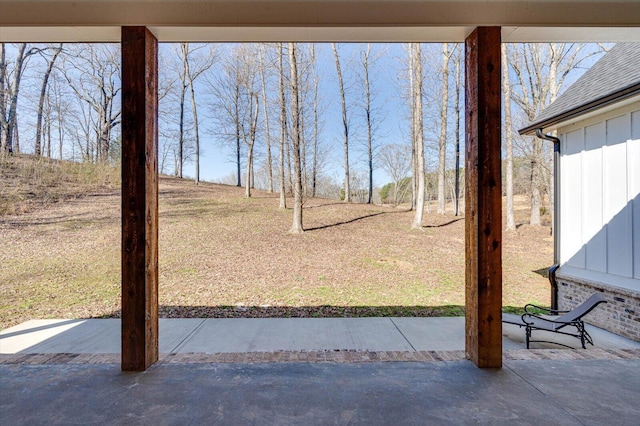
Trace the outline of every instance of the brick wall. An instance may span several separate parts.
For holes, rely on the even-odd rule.
[[[569,310],[586,300],[591,294],[601,291],[607,300],[607,304],[601,304],[582,319],[588,323],[636,341],[640,341],[640,292],[617,288],[600,283],[595,283],[567,277],[558,276],[558,310]]]

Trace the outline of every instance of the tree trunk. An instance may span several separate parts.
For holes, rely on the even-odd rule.
[[[458,56],[456,62],[456,94],[455,117],[456,126],[455,147],[455,195],[454,193],[455,201],[455,216],[459,216],[460,208],[459,204],[460,190],[460,87],[461,83],[460,72],[460,62],[461,60],[460,49],[458,49]]]
[[[179,179],[183,177],[184,151],[184,131],[185,99],[187,86],[186,79],[186,72],[183,71],[181,78],[180,96],[179,109],[179,130],[178,153],[178,162],[177,166],[176,175]],[[184,52],[184,43],[183,43],[182,51]],[[184,57],[183,56],[183,61],[186,61]]]
[[[292,147],[294,159],[294,171],[295,175],[294,184],[294,198],[293,221],[290,232],[294,234],[299,234],[304,232],[302,219],[302,181],[300,151],[300,134],[299,111],[298,86],[297,61],[296,54],[296,43],[289,43],[289,51],[291,84],[292,120]]]
[[[191,92],[192,110],[194,121],[194,133],[195,141],[194,139],[195,147],[195,175],[194,180],[196,185],[198,185],[200,181],[200,153],[199,128],[197,111],[197,107],[195,97],[195,92],[192,81],[190,81]]]
[[[5,120],[5,115],[3,114],[2,119],[3,121],[2,126],[4,130],[3,135],[3,143],[4,151],[11,154],[19,152],[19,142],[14,146],[17,124],[17,104],[24,62],[27,55],[25,53],[26,47],[26,43],[21,43],[18,48],[15,65],[13,80],[9,90],[11,94],[9,102],[9,107],[8,114]]]
[[[62,113],[63,107],[58,81],[54,78],[50,85],[48,91],[49,92],[48,99],[51,106],[52,122],[55,118],[55,123],[57,128],[57,143],[58,157],[61,161],[63,158],[64,136],[64,114]],[[55,117],[53,115],[53,111],[55,111]]]
[[[259,113],[259,106],[258,95],[250,92],[249,95],[250,102],[249,109],[249,140],[247,141],[247,160],[246,171],[245,194],[247,198],[251,198],[251,190],[253,187],[253,161],[257,124]]]
[[[414,43],[409,43],[409,91],[410,113],[411,129],[410,133],[411,137],[411,154],[412,170],[411,183],[412,195],[411,199],[410,210],[414,210],[416,205],[418,172],[416,148],[416,125],[415,78],[414,73],[415,75],[415,52]]]
[[[265,126],[266,151],[267,155],[268,188],[269,193],[274,193],[273,182],[272,157],[270,132],[267,96],[267,90],[265,78],[265,65],[264,60],[263,51],[261,48],[260,53],[260,70],[262,87],[263,103]]]
[[[335,43],[332,43],[332,47],[335,59],[340,95],[342,110],[342,118],[344,130],[344,163],[345,173],[344,192],[345,190],[344,201],[347,203],[351,202],[350,185],[349,160],[349,129],[347,115],[347,111],[344,88],[343,82],[343,78],[340,65],[338,52]]]
[[[367,204],[372,204],[373,200],[373,160],[372,137],[371,106],[370,84],[369,77],[369,58],[371,46],[369,42],[366,49],[363,65],[365,77],[365,108],[367,127],[367,145],[369,181],[368,182],[368,199]]]
[[[247,160],[245,176],[245,197],[250,199],[251,195],[251,167],[253,160],[253,146],[249,145],[247,149]]]
[[[293,183],[294,176],[294,172],[292,166],[291,159],[292,155],[291,150],[292,150],[291,143],[288,132],[288,128],[285,128],[285,142],[286,140],[285,151],[286,149],[285,155],[287,163],[288,188],[288,190],[292,195],[293,189],[294,181]]]
[[[446,162],[447,129],[448,93],[448,79],[449,53],[447,43],[443,43],[442,50],[443,61],[442,80],[442,92],[440,116],[441,124],[439,143],[438,187],[438,203],[437,212],[440,214],[446,214],[446,199],[445,184]]]
[[[502,43],[502,51],[503,89],[504,103],[505,125],[506,162],[506,214],[507,212],[506,227],[506,231],[514,231],[516,228],[515,223],[513,199],[514,201],[513,186],[513,145],[512,128],[511,105],[511,89],[509,71],[509,63],[507,57],[507,45]]]
[[[279,80],[280,102],[280,138],[279,161],[279,182],[280,192],[279,209],[286,209],[286,202],[285,165],[284,156],[286,140],[286,102],[284,84],[284,64],[283,66],[284,59],[283,44],[279,43]]]
[[[17,113],[16,112],[15,118],[15,122],[13,127],[14,141],[13,145],[14,147],[14,153],[18,155],[21,151],[20,146],[20,140],[19,125]]]
[[[198,185],[200,180],[200,154],[199,127],[197,109],[197,105],[195,97],[194,78],[190,70],[189,55],[189,43],[182,43],[184,66],[184,72],[187,77],[187,83],[190,88],[192,111],[194,122],[195,164],[195,175],[194,180],[196,185]]]
[[[416,155],[417,159],[416,164],[417,168],[416,203],[416,208],[412,224],[412,228],[417,229],[422,229],[423,214],[425,199],[425,162],[424,153],[423,130],[423,107],[422,103],[423,83],[421,56],[421,44],[414,44],[415,50],[415,79],[416,87],[414,91],[415,96],[416,108],[415,114],[416,120]]]
[[[106,115],[102,119],[98,141],[98,162],[106,163],[109,157],[110,143],[111,126],[109,120]]]
[[[58,109],[58,126],[59,148],[59,159],[62,160],[63,158],[63,139],[64,141],[63,132],[63,121],[62,114],[60,109]]]
[[[542,149],[542,142],[539,138],[534,138],[533,143],[533,156],[531,162],[531,204],[530,225],[541,225],[540,214],[541,201],[540,186],[540,180],[538,159],[541,157]]]
[[[47,158],[51,158],[52,153],[51,152],[52,149],[51,146],[52,139],[51,134],[51,115],[52,115],[50,103],[48,99],[47,104],[47,118],[45,123],[46,129],[46,134]]]
[[[240,99],[240,89],[239,82],[236,81],[235,86],[235,110],[236,144],[236,155],[237,181],[236,186],[241,188],[241,152],[240,119],[239,105]]]
[[[554,165],[553,158],[554,154],[552,149],[551,154],[549,181],[549,200],[551,220],[551,236],[557,231],[554,229],[555,219],[555,197],[554,190],[555,192],[554,176],[556,172]],[[550,97],[549,102],[553,103],[556,99],[558,95],[559,87],[557,79],[559,61],[552,61],[549,68],[549,77],[550,85],[549,89]],[[550,47],[554,56],[560,53],[558,47],[555,43],[551,43]],[[557,137],[557,131],[553,131],[552,135]]]
[[[216,56],[214,50],[210,49],[208,53],[203,55],[196,52],[204,46],[191,47],[190,43],[180,43],[180,51],[182,62],[182,71],[180,74],[182,85],[181,114],[184,115],[184,100],[186,87],[190,88],[190,96],[194,129],[194,163],[195,169],[194,182],[196,186],[200,183],[200,143],[199,122],[195,90],[195,80],[213,65]],[[184,118],[182,118],[181,138],[182,164],[180,168],[182,173],[183,165],[186,160],[184,152]]]
[[[315,54],[315,44],[311,44],[311,51],[313,67],[314,100],[313,103],[314,125],[313,146],[312,173],[312,197],[316,197],[317,185],[317,158],[318,144],[319,130],[318,115],[319,83],[316,69]]]
[[[7,134],[6,111],[5,94],[7,91],[6,86],[6,81],[5,77],[7,64],[6,65],[5,43],[0,43],[0,155],[3,155],[7,149],[6,145],[7,141],[6,132]]]
[[[305,93],[303,87],[299,87],[299,120],[301,156],[301,169],[302,179],[303,197],[306,197],[307,193],[307,169],[306,160],[307,154],[306,150],[305,125],[305,118],[304,99]],[[298,76],[298,81],[304,81],[301,75]]]
[[[181,75],[180,109],[179,138],[179,155],[178,172],[177,174],[179,178],[183,178],[184,154],[184,149],[185,137],[184,139],[185,103],[186,91],[189,85],[188,78],[188,43],[181,43],[182,65],[183,67]]]
[[[43,79],[40,96],[37,116],[36,127],[35,149],[34,152],[36,157],[41,156],[42,121],[43,111],[45,98],[47,93],[47,88],[49,77],[52,71],[55,61],[62,49],[62,44],[60,44],[59,47],[54,50],[54,53],[48,64],[47,70],[45,72]]]

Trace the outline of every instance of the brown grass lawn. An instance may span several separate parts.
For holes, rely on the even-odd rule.
[[[250,316],[461,315],[464,302],[464,221],[451,215],[426,214],[423,232],[410,229],[412,213],[386,206],[348,205],[329,200],[313,199],[305,204],[304,217],[305,234],[297,236],[289,235],[292,210],[278,211],[278,195],[257,191],[252,199],[245,199],[241,188],[204,183],[197,187],[190,181],[162,177],[160,184],[160,308],[162,317]],[[118,316],[120,304],[120,198],[117,188],[0,217],[0,329],[34,318],[81,318]],[[537,271],[552,264],[552,242],[548,227],[521,225],[517,231],[504,234],[504,306],[521,306],[528,302],[549,304],[549,283]],[[526,200],[518,198],[520,223],[526,219]]]

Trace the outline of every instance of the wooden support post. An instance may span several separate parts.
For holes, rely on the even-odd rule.
[[[121,28],[122,78],[122,201],[122,350],[121,367],[123,371],[143,371],[158,360],[158,155],[158,97],[157,93],[158,83],[157,62],[158,46],[157,39],[146,27],[133,26]]]
[[[502,294],[502,249],[501,128],[501,27],[477,27],[467,38],[465,43],[466,55],[466,181],[465,185],[466,283],[466,355],[480,368],[500,368],[502,364],[502,329],[501,316]]]

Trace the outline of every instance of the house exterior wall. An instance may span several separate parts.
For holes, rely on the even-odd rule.
[[[595,292],[602,292],[608,302],[599,306],[585,317],[585,321],[596,326],[636,341],[640,341],[640,292],[607,285],[601,282],[584,279],[571,275],[559,274],[557,278],[558,282],[558,310],[570,310],[574,308]]]
[[[560,244],[558,280],[558,293],[559,309],[571,309],[597,290],[607,294],[608,304],[603,308],[599,308],[587,317],[587,321],[640,342],[640,100],[623,107],[558,129],[561,145],[560,174]]]

